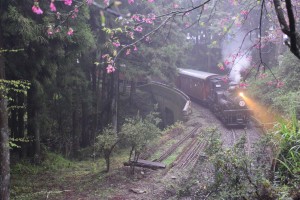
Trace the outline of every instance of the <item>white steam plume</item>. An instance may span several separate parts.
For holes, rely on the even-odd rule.
[[[234,36],[228,35],[228,36],[222,43],[222,52],[223,62],[225,63],[226,67],[231,69],[231,71],[229,75],[230,82],[232,82],[239,83],[241,79],[241,71],[247,69],[250,65],[250,60],[245,53],[250,48],[251,44],[250,40],[246,37],[244,41],[244,37],[248,34],[243,31],[239,30],[236,30]]]

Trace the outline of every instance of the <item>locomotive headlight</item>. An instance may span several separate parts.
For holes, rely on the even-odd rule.
[[[239,101],[239,105],[242,107],[244,107],[246,105],[245,101]]]
[[[241,93],[240,91],[239,96],[244,97],[244,93],[242,91]]]

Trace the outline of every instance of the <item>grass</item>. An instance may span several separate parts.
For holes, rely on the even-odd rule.
[[[176,151],[172,153],[169,157],[166,157],[168,158],[164,160],[163,163],[168,166],[174,162],[180,154],[182,151],[184,147],[184,145],[181,145],[180,147],[176,149]]]
[[[47,152],[45,160],[39,165],[33,165],[30,163],[24,161],[12,166],[11,191],[11,195],[12,199],[24,200],[41,199],[45,199],[49,197],[48,199],[69,199],[88,198],[88,196],[94,197],[96,195],[103,195],[103,191],[107,196],[115,190],[112,188],[106,188],[107,181],[110,181],[110,177],[118,173],[116,169],[120,168],[124,161],[128,160],[128,151],[122,150],[112,156],[111,161],[111,173],[102,173],[106,168],[105,161],[101,158],[96,160],[72,161],[66,159],[59,155]],[[118,178],[122,179],[122,174],[117,174]]]

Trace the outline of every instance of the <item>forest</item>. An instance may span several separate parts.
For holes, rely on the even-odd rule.
[[[149,199],[153,198],[178,199],[186,196],[197,199],[300,199],[300,136],[299,131],[300,109],[300,89],[299,85],[300,65],[300,0],[294,0],[97,0],[35,0],[13,1],[0,0],[0,176],[1,189],[0,199]],[[260,113],[269,113],[265,123],[272,121],[272,125],[261,138],[259,150],[265,145],[272,158],[268,165],[260,166],[257,174],[249,171],[247,162],[238,150],[240,142],[233,149],[222,152],[221,138],[213,123],[206,125],[204,132],[211,136],[207,141],[205,156],[215,171],[214,178],[195,190],[191,185],[200,184],[193,174],[197,168],[186,174],[193,178],[193,182],[179,181],[172,174],[169,185],[159,182],[166,190],[155,196],[131,197],[114,195],[121,192],[112,189],[119,181],[132,184],[149,171],[131,168],[124,172],[123,161],[136,161],[158,145],[164,143],[170,132],[175,135],[184,130],[182,122],[167,123],[160,112],[159,106],[150,94],[139,89],[141,85],[154,80],[174,88],[179,68],[189,68],[224,75],[226,80],[233,80],[246,89],[248,96],[256,102]],[[132,193],[141,194],[148,192],[129,189]],[[239,181],[233,176],[241,173]],[[195,160],[195,166],[204,167]],[[258,160],[265,156],[256,154]],[[225,167],[226,162],[233,164]]]

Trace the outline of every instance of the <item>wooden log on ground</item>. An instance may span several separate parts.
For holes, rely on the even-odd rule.
[[[160,162],[156,162],[145,160],[140,159],[136,162],[131,161],[127,162],[123,162],[124,166],[131,166],[133,165],[137,167],[140,167],[152,169],[162,169],[166,168],[166,165]]]

